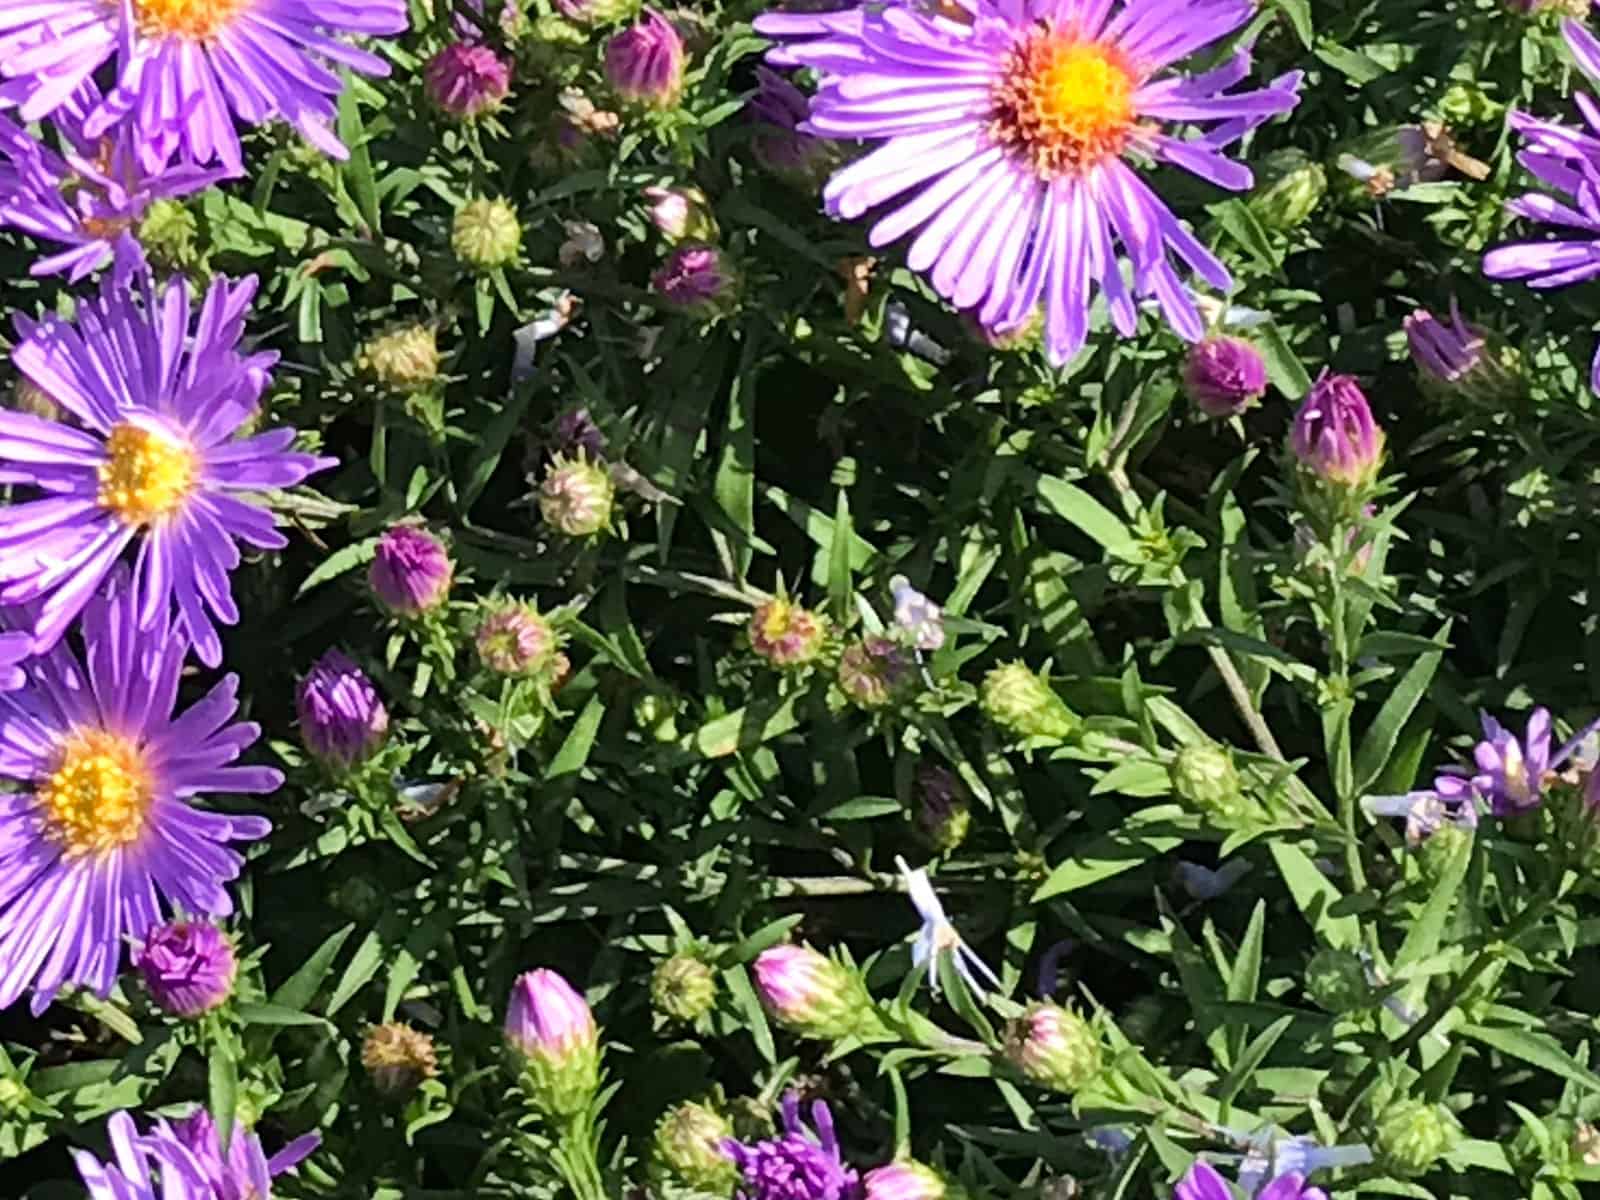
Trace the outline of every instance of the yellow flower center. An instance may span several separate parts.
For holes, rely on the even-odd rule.
[[[142,830],[153,796],[152,784],[139,747],[129,739],[101,730],[84,730],[73,734],[62,747],[59,766],[36,791],[51,833],[67,854],[73,856],[111,851],[135,840]]]
[[[165,433],[124,422],[113,428],[107,440],[108,459],[99,468],[99,503],[133,525],[139,525],[174,512],[193,489],[196,473],[196,456],[191,447]]]
[[[133,8],[140,31],[148,37],[174,36],[192,40],[212,39],[250,0],[133,0]]]
[[[1134,70],[1114,47],[1082,40],[1070,31],[1043,24],[1026,34],[1012,52],[995,89],[991,132],[995,139],[1027,158],[1039,176],[1048,179],[1084,169],[1121,152],[1134,125],[1133,95],[1138,85]]]

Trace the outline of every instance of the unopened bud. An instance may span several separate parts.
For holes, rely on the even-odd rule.
[[[862,1200],[960,1200],[966,1194],[951,1182],[942,1172],[919,1162],[902,1159],[871,1170],[862,1179]]]
[[[1370,1007],[1374,1002],[1374,992],[1359,956],[1347,950],[1323,947],[1312,957],[1306,968],[1304,983],[1306,993],[1318,1006],[1331,1013],[1342,1014]]]
[[[361,1062],[378,1092],[390,1099],[406,1099],[425,1081],[437,1076],[437,1058],[432,1038],[402,1022],[390,1022],[370,1027],[362,1041]]]
[[[396,391],[405,393],[421,391],[433,383],[438,377],[441,359],[434,327],[420,322],[397,327],[369,341],[361,356],[362,365],[382,385]]]
[[[849,700],[861,709],[872,711],[886,707],[901,694],[914,677],[914,666],[907,652],[892,640],[879,636],[871,636],[847,645],[841,654],[837,670],[837,678],[840,689]]]
[[[549,1115],[572,1115],[585,1109],[599,1087],[599,1033],[591,1011],[585,1000],[555,971],[540,968],[520,976],[513,987],[505,1024],[506,1041],[519,1055],[526,1085],[533,1100]]]
[[[920,804],[916,817],[917,829],[931,847],[943,854],[955,849],[965,840],[971,824],[971,801],[966,787],[955,774],[946,768],[934,765],[925,765],[918,770],[916,780]]]
[[[1013,662],[993,668],[983,680],[980,702],[983,712],[993,723],[1019,736],[1065,739],[1077,728],[1078,720],[1056,693],[1038,676],[1023,663]]]
[[[1374,1144],[1377,1160],[1384,1169],[1395,1175],[1419,1175],[1425,1173],[1443,1156],[1453,1149],[1460,1137],[1460,1128],[1453,1115],[1441,1106],[1417,1100],[1395,1102],[1384,1110],[1378,1121]]]
[[[515,261],[521,248],[522,232],[515,208],[505,200],[496,198],[480,198],[468,202],[457,212],[452,226],[451,245],[455,256],[462,262],[476,269],[487,271],[506,266]]]
[[[753,650],[774,666],[785,668],[800,666],[815,661],[822,648],[826,631],[825,623],[819,615],[790,601],[785,597],[779,596],[760,604],[752,615],[748,628],[748,635]]]
[[[661,962],[652,973],[651,994],[653,1004],[658,1013],[671,1020],[683,1023],[691,1023],[710,1012],[715,1005],[717,993],[716,973],[709,964],[689,954],[676,954]]]
[[[1261,224],[1270,230],[1287,231],[1305,223],[1328,189],[1326,170],[1299,149],[1287,148],[1269,153],[1255,169],[1256,186],[1247,201],[1248,208]]]
[[[560,457],[553,463],[539,489],[539,502],[541,514],[548,525],[568,537],[581,538],[593,536],[609,528],[615,491],[610,475],[604,467],[593,462],[581,451],[571,459]]]
[[[1228,750],[1213,743],[1199,743],[1185,746],[1175,755],[1169,767],[1169,778],[1174,792],[1179,798],[1224,826],[1237,825],[1249,815],[1253,807],[1243,794],[1239,775]]]
[[[1033,1003],[1008,1026],[1005,1041],[1005,1052],[1008,1059],[1026,1075],[1037,1082],[1068,1094],[1075,1093],[1099,1073],[1103,1061],[1099,1039],[1087,1021],[1071,1010],[1047,1001]]]
[[[723,1150],[723,1144],[734,1137],[733,1126],[727,1119],[705,1104],[686,1102],[672,1107],[662,1116],[655,1129],[653,1144],[653,1159],[657,1169],[700,1191],[721,1196],[728,1195],[737,1179],[737,1168]]]
[[[802,1036],[823,1039],[835,1039],[880,1029],[882,1024],[858,973],[806,946],[786,944],[769,948],[758,957],[753,965],[757,993],[770,1015],[787,1029]]]

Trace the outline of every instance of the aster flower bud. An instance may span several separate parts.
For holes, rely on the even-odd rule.
[[[1229,751],[1224,747],[1211,743],[1199,743],[1185,746],[1175,755],[1169,766],[1169,777],[1174,793],[1182,800],[1223,825],[1236,825],[1249,815],[1253,807],[1243,795],[1240,778]]]
[[[836,156],[826,141],[798,129],[809,117],[809,99],[792,82],[765,66],[756,68],[757,88],[746,104],[746,115],[755,128],[750,144],[752,154],[758,164],[773,175],[801,187],[818,187],[835,164]]]
[[[683,84],[685,61],[685,49],[682,38],[674,26],[656,11],[646,9],[638,23],[612,37],[605,47],[604,69],[607,80],[620,98],[629,102],[659,108],[669,108],[677,103]]]
[[[483,666],[494,673],[508,675],[537,675],[551,664],[558,647],[558,638],[550,624],[532,605],[516,604],[498,609],[488,614],[481,623],[475,636],[475,645]]]
[[[668,241],[677,242],[686,240],[713,241],[718,235],[718,230],[705,196],[698,188],[647,187],[642,194],[649,203],[648,214],[653,225]]]
[[[560,456],[552,464],[539,488],[539,507],[546,524],[566,536],[577,538],[593,536],[609,528],[614,498],[614,486],[608,471],[593,462],[581,450],[573,459]]]
[[[871,1170],[863,1178],[862,1200],[960,1200],[965,1194],[960,1188],[953,1185],[944,1174],[924,1164],[909,1160],[899,1160]]]
[[[1373,1146],[1380,1166],[1390,1173],[1403,1176],[1423,1174],[1454,1148],[1460,1138],[1460,1129],[1453,1115],[1443,1107],[1420,1100],[1403,1100],[1390,1104],[1379,1117]]]
[[[389,1099],[405,1100],[425,1081],[438,1075],[437,1058],[432,1038],[402,1022],[389,1022],[370,1027],[364,1037],[361,1052],[361,1062],[378,1092]]]
[[[185,270],[197,265],[199,258],[196,242],[200,231],[197,220],[180,201],[169,198],[160,198],[150,205],[139,224],[137,238],[151,265],[171,271]]]
[[[224,932],[209,921],[176,920],[158,925],[149,931],[134,960],[149,995],[162,1010],[184,1018],[195,1018],[223,1004],[231,996],[237,972],[237,960],[233,945]]]
[[[699,242],[683,244],[672,250],[651,277],[651,288],[670,308],[690,316],[709,318],[727,310],[736,296],[737,282],[723,252],[715,246]]]
[[[521,246],[522,232],[515,208],[503,199],[480,198],[468,202],[459,209],[454,219],[451,238],[452,251],[460,261],[478,270],[491,270],[508,265],[516,260]]]
[[[1079,720],[1048,685],[1022,662],[1014,662],[995,667],[984,678],[979,702],[985,715],[995,724],[1016,735],[1026,737],[1067,738],[1077,726]]]
[[[1102,1053],[1099,1040],[1088,1022],[1071,1010],[1047,1001],[1033,1003],[1008,1026],[1005,1039],[1005,1052],[1008,1059],[1031,1079],[1068,1094],[1078,1091],[1098,1073],[1101,1067]]]
[[[1366,397],[1352,376],[1322,374],[1297,413],[1291,434],[1291,449],[1304,469],[1325,482],[1356,488],[1371,482],[1381,465],[1385,439],[1373,416]]]
[[[447,598],[453,578],[453,564],[442,542],[427,531],[412,525],[397,525],[390,528],[379,540],[368,574],[369,586],[379,602],[396,614],[414,616],[438,607]]]
[[[534,1101],[548,1115],[572,1115],[585,1109],[599,1087],[599,1032],[587,1002],[555,970],[539,969],[520,975],[512,990],[505,1025],[506,1042],[521,1056],[523,1073]]]
[[[1186,394],[1201,411],[1212,417],[1225,417],[1239,414],[1258,401],[1264,394],[1268,383],[1265,363],[1259,351],[1245,339],[1219,335],[1206,338],[1190,347],[1183,376]]]
[[[1256,187],[1246,201],[1248,208],[1261,224],[1270,230],[1287,231],[1305,223],[1327,190],[1328,182],[1326,171],[1303,151],[1291,147],[1269,153],[1255,168]]]
[[[819,615],[794,603],[783,596],[777,596],[758,606],[752,616],[748,628],[749,640],[754,651],[774,666],[782,668],[801,666],[814,661],[820,653],[826,633],[825,623]]]
[[[829,1040],[880,1030],[881,1021],[858,973],[804,945],[781,944],[764,951],[754,962],[755,990],[769,1014],[782,1026],[801,1036]]]
[[[716,973],[709,964],[691,955],[679,953],[664,960],[654,969],[651,980],[651,998],[656,1011],[668,1019],[683,1023],[691,1023],[710,1012],[716,1003],[717,989]]]
[[[338,650],[329,650],[302,680],[297,690],[296,705],[303,743],[312,755],[330,767],[347,769],[366,761],[386,742],[390,718],[371,681],[352,660]]]
[[[917,791],[920,803],[916,818],[917,829],[932,848],[942,853],[948,853],[956,848],[965,840],[971,825],[971,803],[968,791],[955,774],[944,767],[929,764],[919,768],[916,779]]]
[[[402,393],[422,391],[437,379],[441,361],[435,330],[431,325],[417,322],[394,328],[368,342],[361,356],[364,367],[384,386]]]
[[[857,707],[870,711],[884,708],[897,698],[914,677],[914,666],[905,650],[890,639],[879,636],[870,636],[847,645],[841,654],[837,669],[837,680],[841,691]]]
[[[511,64],[491,48],[480,43],[463,41],[450,44],[438,52],[424,67],[424,85],[428,96],[442,111],[457,118],[471,120],[498,109],[509,93],[511,81]]]
[[[722,1147],[734,1136],[731,1122],[709,1106],[691,1101],[678,1104],[667,1111],[656,1124],[653,1142],[653,1163],[658,1173],[665,1173],[699,1191],[722,1196],[728,1195],[737,1179],[737,1169]]]
[[[1461,398],[1471,402],[1495,404],[1514,398],[1520,389],[1518,377],[1512,366],[1516,354],[1508,347],[1492,345],[1487,332],[1466,323],[1453,301],[1448,323],[1419,308],[1404,319],[1408,347],[1425,392],[1439,399]]]
[[[1374,1002],[1374,991],[1368,979],[1366,969],[1359,956],[1347,950],[1325,947],[1315,953],[1306,967],[1304,986],[1307,995],[1320,1007],[1331,1013],[1340,1014],[1356,1011],[1372,1006]]]

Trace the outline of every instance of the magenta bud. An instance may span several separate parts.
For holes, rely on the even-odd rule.
[[[424,69],[424,85],[429,98],[445,112],[461,119],[472,119],[498,108],[509,93],[511,81],[511,65],[490,47],[475,42],[457,42],[445,47],[430,60]]]
[[[504,1030],[508,1045],[521,1056],[533,1098],[547,1113],[570,1114],[583,1110],[599,1087],[599,1031],[587,1002],[557,971],[538,968],[519,977],[514,984],[509,1001]]]
[[[604,67],[607,80],[622,100],[665,109],[676,103],[683,84],[685,52],[682,38],[670,22],[653,10],[646,9],[638,23],[612,37],[605,47]]]
[[[1223,417],[1239,414],[1260,399],[1267,387],[1266,367],[1260,352],[1249,342],[1239,338],[1213,335],[1193,345],[1188,354],[1183,375],[1185,391],[1193,403],[1208,416]]]
[[[154,926],[137,952],[135,964],[152,999],[163,1010],[188,1019],[199,1016],[223,1004],[232,994],[238,963],[232,943],[220,928],[208,921],[177,921]]]
[[[387,740],[389,715],[369,677],[349,658],[338,650],[329,650],[313,667],[297,688],[296,705],[303,743],[311,754],[329,766],[348,769],[370,758]]]
[[[368,575],[369,585],[379,601],[393,612],[406,616],[413,616],[437,607],[448,596],[453,576],[453,564],[441,541],[423,529],[409,525],[392,526],[380,539]]]
[[[690,315],[711,316],[722,310],[732,300],[736,287],[736,279],[722,251],[715,246],[702,243],[685,243],[670,252],[651,277],[652,290],[672,308]]]
[[[1385,438],[1372,413],[1367,399],[1353,376],[1325,374],[1317,381],[1296,416],[1291,434],[1292,451],[1305,469],[1325,481],[1354,487],[1371,482],[1381,464]]]

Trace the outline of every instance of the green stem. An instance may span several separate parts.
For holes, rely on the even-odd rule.
[[[1382,1058],[1372,1057],[1332,1110],[1342,1123],[1347,1121],[1357,1102],[1375,1080],[1384,1061],[1409,1054],[1457,1004],[1482,974],[1502,956],[1505,950],[1527,932],[1549,911],[1557,897],[1552,891],[1533,901],[1512,920],[1495,940],[1484,947],[1460,975],[1453,987],[1441,994],[1395,1044],[1391,1053]]]

